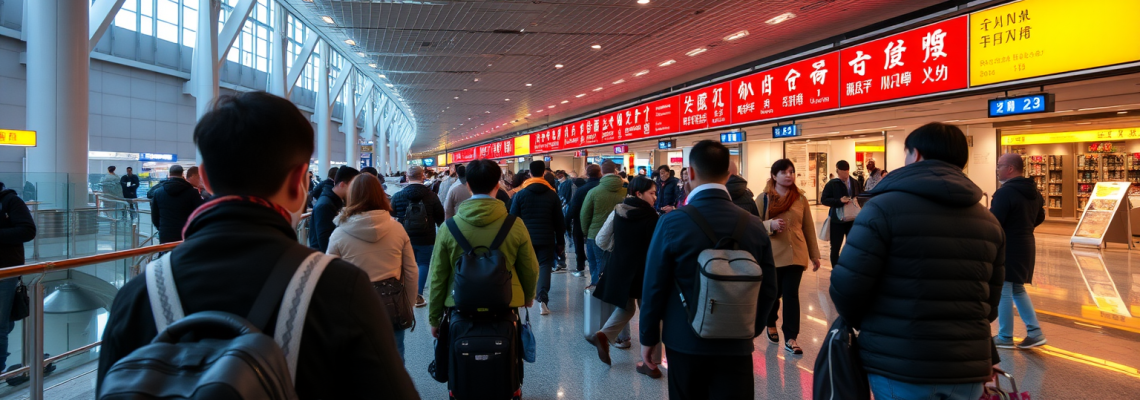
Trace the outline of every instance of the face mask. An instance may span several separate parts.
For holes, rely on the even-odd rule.
[[[306,202],[302,201],[298,210],[290,211],[290,223],[292,227],[296,228],[306,207]],[[298,187],[299,192],[301,196],[307,196],[304,186],[303,181]]]

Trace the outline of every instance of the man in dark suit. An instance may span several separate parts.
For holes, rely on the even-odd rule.
[[[830,223],[830,260],[833,266],[838,262],[841,247],[845,238],[853,226],[853,221],[844,222],[838,218],[838,210],[855,199],[864,191],[859,181],[851,177],[849,163],[845,160],[841,160],[836,163],[837,178],[831,180],[825,185],[820,197],[821,203],[830,207],[829,213]]]
[[[696,299],[695,289],[698,278],[698,257],[700,253],[715,246],[687,212],[671,212],[661,217],[656,227],[649,249],[642,295],[640,325],[643,362],[655,369],[651,356],[658,345],[663,342],[668,350],[668,383],[670,399],[755,399],[752,354],[754,350],[753,339],[707,339],[697,336],[690,325],[687,314],[678,295],[678,288],[686,288],[685,298]],[[774,304],[777,294],[777,281],[770,240],[759,218],[734,205],[725,185],[729,177],[729,150],[718,142],[705,139],[691,148],[689,173],[694,187],[686,203],[700,212],[718,237],[726,237],[733,234],[739,223],[744,222],[744,234],[736,238],[738,249],[750,252],[761,267],[763,273],[754,326],[756,336],[763,332],[767,314]]]

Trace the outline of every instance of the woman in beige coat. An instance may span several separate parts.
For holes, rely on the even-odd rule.
[[[810,207],[803,193],[795,184],[795,167],[789,159],[781,159],[774,163],[771,170],[772,177],[757,202],[761,207],[761,216],[770,235],[778,282],[779,297],[783,299],[783,311],[784,321],[782,327],[785,337],[784,349],[799,356],[803,352],[796,342],[800,326],[799,286],[803,274],[811,263],[813,272],[820,268],[820,255]],[[772,343],[780,343],[776,325],[780,298],[767,317],[767,336]]]

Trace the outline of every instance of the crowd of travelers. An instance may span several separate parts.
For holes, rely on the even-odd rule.
[[[184,241],[120,289],[108,317],[99,356],[97,390],[101,398],[234,392],[245,398],[420,398],[403,361],[405,336],[424,322],[438,342],[429,375],[446,384],[453,399],[522,397],[523,364],[535,358],[528,311],[537,304],[540,316],[561,307],[550,294],[552,275],[568,272],[587,288],[586,312],[586,343],[609,365],[611,348],[630,348],[629,325],[637,316],[641,358],[634,370],[656,380],[666,375],[671,399],[753,399],[755,338],[763,335],[795,357],[801,354],[799,288],[804,273],[821,269],[820,241],[831,241],[831,296],[842,323],[858,331],[859,354],[870,392],[878,399],[978,399],[1000,359],[997,348],[1030,348],[1046,343],[1024,285],[1032,282],[1035,248],[1032,229],[1044,220],[1043,201],[1017,155],[1002,156],[996,166],[1003,183],[988,210],[979,201],[984,193],[962,171],[969,157],[965,135],[954,126],[934,122],[912,131],[905,140],[906,165],[887,174],[872,167],[865,183],[852,177],[847,160],[836,163],[837,176],[824,186],[820,201],[829,208],[822,233],[817,230],[809,200],[796,181],[796,165],[784,158],[772,164],[762,192],[754,194],[722,143],[705,140],[692,146],[679,177],[668,166],[627,176],[612,160],[586,166],[582,172],[553,171],[541,160],[513,173],[486,159],[455,165],[440,173],[412,165],[401,175],[406,184],[390,198],[376,169],[332,168],[318,182],[308,170],[314,135],[310,124],[290,101],[263,92],[221,97],[195,127],[194,140],[203,158],[187,175],[179,165],[170,168],[170,177],[149,194],[161,242]],[[23,244],[35,238],[35,224],[22,200],[0,182],[0,267],[23,264]],[[0,319],[7,321],[17,281],[0,280]],[[252,179],[228,173],[250,163],[278,173]],[[130,170],[112,186],[122,198],[139,186]],[[1012,339],[1014,304],[1030,335],[1018,345]],[[298,242],[296,226],[310,208],[308,247]],[[413,309],[427,306],[427,321],[417,321]],[[576,256],[573,268],[566,266],[568,246]],[[992,321],[999,320],[998,335],[990,335]]]

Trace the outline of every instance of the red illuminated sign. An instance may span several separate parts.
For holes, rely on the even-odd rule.
[[[476,157],[482,159],[492,159],[514,156],[514,138],[498,142],[482,145],[476,147]]]
[[[850,106],[966,88],[968,81],[968,15],[912,30],[842,50],[840,55],[842,106]]]
[[[835,52],[804,60],[733,80],[731,120],[734,124],[789,116],[839,107],[839,53]]]
[[[477,148],[468,148],[470,149],[461,150],[454,152],[452,156],[452,163],[466,163],[477,159]]]
[[[676,96],[679,100],[680,131],[696,130],[728,125],[730,121],[731,82],[725,82],[720,84],[703,88]]]
[[[614,154],[623,154],[628,153],[629,149],[628,145],[627,145],[621,144],[623,145],[616,145],[612,148],[614,149]]]

